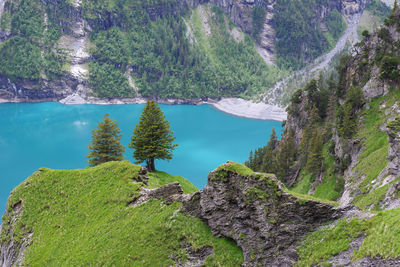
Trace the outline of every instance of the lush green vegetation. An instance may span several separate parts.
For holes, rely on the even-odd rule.
[[[355,252],[354,257],[355,260],[365,257],[380,257],[385,259],[398,257],[400,253],[400,235],[399,230],[398,223],[400,219],[400,209],[396,209],[394,210],[390,210],[379,213],[369,221],[367,223],[367,229],[365,233],[365,238],[359,250]]]
[[[23,1],[18,1],[6,2],[5,7],[5,11],[1,21],[1,28],[11,30],[13,37],[0,45],[0,73],[6,75],[14,80],[23,78],[30,79],[37,79],[42,78],[45,74],[50,80],[59,77],[62,73],[62,66],[65,60],[64,54],[56,49],[56,43],[60,36],[60,28],[57,24],[53,15],[49,17],[46,25],[44,25],[44,15],[43,10],[46,8],[42,2],[38,0],[27,0]]]
[[[373,0],[369,2],[368,2],[366,6],[366,10],[367,10],[373,14],[373,15],[383,19],[387,18],[391,14],[391,10],[386,4],[381,1],[377,0]]]
[[[298,247],[297,251],[299,256],[299,260],[295,266],[310,266],[315,264],[323,266],[322,263],[337,254],[348,249],[351,241],[362,234],[365,229],[365,226],[363,222],[357,219],[353,219],[348,222],[346,220],[342,220],[332,226],[329,226],[309,234],[305,237],[304,242]]]
[[[96,95],[102,97],[134,97],[138,88],[140,95],[165,98],[192,98],[230,96],[252,96],[271,85],[278,79],[278,68],[267,65],[256,51],[254,41],[247,35],[237,41],[229,31],[233,27],[219,8],[208,6],[201,6],[206,11],[201,14],[195,9],[192,14],[188,8],[182,11],[178,1],[152,0],[143,1],[113,0],[103,1],[87,0],[82,2],[83,15],[92,28],[90,39],[93,46],[89,49],[93,57],[89,65],[89,82]],[[57,48],[57,42],[65,30],[59,25],[70,25],[69,12],[72,8],[70,1],[65,0],[57,3],[60,7],[46,6],[39,0],[6,2],[4,16],[2,16],[1,27],[10,30],[14,37],[0,46],[0,72],[14,79],[38,79],[42,78],[57,79],[62,75],[65,69],[66,53]],[[260,28],[263,17],[261,8],[254,12],[256,27]],[[206,16],[212,31],[207,35],[201,21]],[[187,37],[188,31],[194,35],[194,41]],[[135,86],[128,82],[130,72]],[[44,12],[48,13],[45,24]]]
[[[122,96],[132,96],[135,91],[129,85],[124,74],[127,66],[133,66],[133,79],[142,96],[154,96],[164,98],[191,98],[228,96],[251,95],[269,86],[277,79],[278,73],[276,68],[267,66],[255,49],[253,40],[247,34],[242,41],[234,40],[230,33],[231,25],[227,25],[227,19],[220,9],[206,5],[194,10],[192,16],[187,9],[185,18],[187,25],[183,17],[172,15],[177,11],[175,2],[161,1],[122,1],[117,4],[110,1],[101,4],[91,1],[86,1],[84,7],[88,17],[97,12],[111,12],[124,22],[106,30],[100,28],[92,33],[91,40],[95,47],[92,51],[94,59],[90,66],[90,81],[97,95],[105,97]],[[206,33],[202,21],[206,15],[209,23],[210,33]],[[112,72],[111,79],[104,80],[105,74]],[[187,37],[187,31],[193,35],[194,41]],[[94,24],[92,28],[97,29]]]
[[[343,191],[345,182],[343,178],[337,173],[335,163],[335,159],[333,155],[328,151],[329,144],[325,144],[323,151],[323,157],[324,161],[323,165],[325,172],[322,178],[322,182],[316,186],[315,191],[313,195],[319,198],[331,200],[337,200],[341,195]]]
[[[337,10],[330,12],[324,21],[328,29],[328,35],[324,34],[320,26],[320,21],[315,19],[315,13],[316,7],[323,7],[326,3],[320,0],[278,0],[274,7],[277,11],[274,18],[275,22],[274,26],[276,33],[277,41],[276,46],[278,57],[278,65],[290,68],[298,68],[325,52],[336,42],[345,28],[345,22]]]
[[[124,154],[125,150],[124,146],[120,142],[122,136],[120,128],[119,129],[118,124],[114,119],[114,121],[109,118],[109,114],[105,114],[102,121],[98,123],[98,127],[92,131],[92,138],[91,143],[88,147],[90,151],[87,156],[88,160],[90,166],[95,166],[106,162],[113,161],[120,161],[124,159]]]
[[[329,259],[333,256],[345,250],[349,249],[349,245],[352,240],[363,235],[365,236],[359,249],[355,250],[351,260],[354,262],[362,258],[367,257],[373,258],[377,257],[385,259],[397,258],[400,253],[400,235],[398,229],[398,222],[400,218],[400,209],[395,209],[378,213],[371,219],[363,219],[365,220],[353,219],[348,221],[342,220],[330,226],[321,229],[306,236],[302,245],[298,247],[299,260],[295,266],[308,266],[313,265],[330,266]]]
[[[90,38],[93,46],[90,50],[93,57],[88,65],[89,71],[89,82],[96,95],[102,97],[134,97],[138,92],[144,97],[178,98],[194,98],[232,96],[251,97],[261,92],[273,84],[291,68],[297,68],[327,50],[337,39],[344,27],[343,20],[338,12],[334,10],[326,18],[324,22],[327,26],[328,32],[324,33],[318,25],[322,22],[315,21],[315,7],[324,5],[320,0],[294,1],[280,0],[277,4],[278,8],[276,29],[278,39],[277,48],[279,68],[275,66],[268,66],[257,53],[253,39],[239,30],[240,38],[230,30],[234,27],[219,8],[209,5],[203,5],[195,10],[183,9],[179,1],[153,0],[140,1],[116,0],[99,1],[85,0],[82,4],[83,17],[88,21],[92,30]],[[38,79],[42,78],[59,79],[66,69],[66,53],[57,48],[57,42],[70,23],[71,2],[66,0],[57,2],[58,8],[46,6],[39,0],[6,2],[5,11],[0,24],[3,29],[10,29],[13,35],[24,39],[16,48],[10,49],[10,41],[0,45],[0,52],[8,56],[0,58],[0,72],[14,79]],[[265,9],[257,6],[252,10],[253,36],[257,40],[265,18]],[[129,82],[129,78],[133,79],[134,85]],[[203,20],[207,20],[207,25],[203,25]]]
[[[176,137],[174,135],[169,123],[166,119],[161,109],[155,101],[149,100],[146,104],[140,117],[140,120],[133,132],[129,146],[134,150],[133,156],[136,160],[136,163],[146,162],[147,169],[150,171],[156,170],[155,165],[155,159],[168,160],[172,159],[173,155],[172,153],[178,145],[173,143]]]
[[[129,85],[127,77],[124,74],[122,68],[117,68],[112,64],[104,63],[90,62],[89,65],[90,75],[89,73],[90,84],[93,88],[97,95],[101,97],[131,97],[135,96],[134,89]]]
[[[329,33],[335,40],[339,39],[344,30],[346,26],[346,24],[342,16],[338,11],[338,10],[335,9],[332,11],[326,16],[325,21]]]
[[[359,137],[363,139],[363,149],[359,158],[359,164],[356,166],[357,176],[365,176],[365,177],[359,187],[361,192],[355,199],[355,204],[361,208],[366,208],[379,209],[379,202],[383,199],[388,187],[388,186],[381,187],[371,192],[372,186],[372,182],[386,166],[388,161],[387,157],[389,144],[387,134],[378,128],[376,128],[387,120],[385,113],[381,111],[380,106],[384,101],[388,106],[392,106],[400,98],[400,92],[397,90],[391,90],[389,94],[382,98],[375,99],[369,103],[370,109],[364,111],[363,127],[359,132]]]
[[[207,258],[205,266],[239,266],[243,260],[242,251],[229,240],[214,237],[206,224],[199,219],[176,212],[182,204],[176,203],[167,206],[160,201],[152,200],[136,207],[126,205],[138,194],[138,190],[143,184],[136,181],[140,167],[126,162],[110,162],[88,169],[68,171],[41,168],[11,193],[7,208],[10,214],[3,216],[3,227],[1,242],[6,243],[10,241],[10,233],[6,231],[13,224],[10,220],[13,213],[13,209],[22,204],[22,215],[14,225],[13,239],[18,245],[28,233],[33,233],[31,242],[26,251],[24,264],[31,266],[56,265],[80,265],[157,266],[172,265],[178,261],[185,262],[187,258],[186,249],[180,245],[186,240],[195,250],[204,246],[212,246],[215,254]],[[186,180],[161,173],[153,173],[150,179],[150,187],[167,182],[183,182],[186,193],[195,190]],[[163,181],[153,181],[161,176]]]
[[[43,62],[40,49],[36,46],[31,43],[28,39],[16,36],[6,41],[0,45],[0,72],[12,78],[23,78],[36,79],[40,78],[40,72]]]
[[[391,11],[389,7],[385,5],[382,1],[377,0],[373,0],[368,2],[364,11],[360,19],[359,25],[357,31],[360,38],[361,40],[363,37],[362,33],[365,32],[371,33],[372,32],[384,23],[384,19],[386,19],[391,13]]]

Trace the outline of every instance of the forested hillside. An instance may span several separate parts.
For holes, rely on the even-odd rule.
[[[327,2],[314,0],[298,0],[294,1],[288,0],[279,0],[274,7],[277,11],[274,21],[274,27],[276,31],[276,35],[277,41],[276,45],[277,49],[278,65],[296,69],[304,65],[330,49],[334,46],[346,27],[346,23],[342,16],[337,9],[329,10],[327,15],[319,20],[315,11],[325,7],[326,8]]]
[[[0,5],[1,24],[0,37],[0,97],[5,99],[58,100],[74,93],[84,97],[144,97],[186,99],[215,98],[230,96],[250,98],[266,92],[281,78],[289,74],[291,70],[302,67],[334,46],[346,26],[343,16],[363,11],[363,1],[352,6],[341,0],[319,1],[311,0],[293,1],[279,0],[275,2],[265,1],[204,1],[176,1],[150,0],[142,1],[110,0],[105,1],[29,0],[3,0]]]
[[[343,55],[334,73],[329,77],[320,77],[309,82],[305,88],[299,90],[292,96],[291,103],[287,109],[289,115],[287,120],[284,134],[280,143],[274,135],[266,146],[252,151],[247,165],[254,170],[275,173],[290,187],[298,193],[311,194],[331,200],[339,200],[344,204],[352,203],[363,209],[381,209],[390,205],[394,198],[399,198],[398,194],[392,194],[393,185],[397,184],[399,175],[397,157],[398,112],[400,83],[400,42],[399,38],[400,26],[399,12],[396,8],[385,21],[385,25],[375,33],[363,32],[364,39],[354,47],[354,56]]]
[[[275,173],[291,192],[308,195],[338,202],[339,207],[345,211],[347,217],[307,235],[297,250],[299,258],[295,266],[396,266],[400,264],[399,212],[400,208],[400,158],[399,153],[400,119],[399,114],[400,90],[400,9],[396,5],[391,14],[384,22],[384,26],[372,34],[364,29],[362,34],[364,38],[353,50],[353,55],[343,55],[335,72],[329,77],[322,77],[310,81],[305,88],[298,90],[293,96],[287,110],[289,115],[282,138],[279,142],[274,132],[266,146],[251,152],[246,165],[258,172]]]

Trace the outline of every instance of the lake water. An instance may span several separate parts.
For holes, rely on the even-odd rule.
[[[57,169],[72,169],[88,167],[85,156],[88,152],[87,147],[91,139],[91,132],[102,119],[105,113],[109,113],[111,119],[117,120],[123,134],[122,143],[126,148],[126,158],[133,163],[132,152],[128,147],[133,130],[137,123],[144,105],[78,105],[68,106],[53,102],[45,103],[12,103],[0,104],[0,214],[2,214],[10,191],[40,167],[45,167]],[[174,158],[169,161],[156,161],[156,168],[174,175],[181,175],[188,179],[199,188],[203,188],[207,181],[207,174],[228,159],[243,163],[247,158],[250,150],[265,145],[274,126],[280,136],[281,122],[254,120],[234,116],[221,112],[208,105],[197,106],[185,105],[160,105],[176,136],[176,141],[179,145],[174,153]]]

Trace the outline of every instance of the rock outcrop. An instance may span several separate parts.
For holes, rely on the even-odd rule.
[[[0,245],[0,266],[5,267],[17,266],[21,266],[24,258],[24,253],[32,238],[32,233],[27,233],[20,242],[16,242],[12,237],[12,233],[16,224],[19,220],[22,214],[22,205],[21,201],[13,206],[10,211],[6,211],[5,216],[3,216],[3,219],[6,218],[9,220],[8,228],[6,229],[1,226],[0,229],[0,233],[3,235],[6,231],[8,235],[12,238],[6,242],[6,245]]]
[[[341,212],[332,205],[301,197],[297,197],[285,191],[283,187],[274,175],[254,173],[243,165],[232,162],[228,162],[209,174],[207,186],[192,196],[189,202],[184,203],[184,208],[187,213],[199,217],[209,225],[214,235],[232,238],[242,248],[244,255],[244,266],[291,266],[297,259],[296,248],[303,236],[307,233],[314,230],[322,224],[339,216]]]

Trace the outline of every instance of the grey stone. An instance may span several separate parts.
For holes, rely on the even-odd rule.
[[[340,217],[340,210],[328,204],[310,200],[299,199],[284,191],[279,181],[272,175],[261,174],[257,173],[249,176],[242,175],[236,172],[222,169],[218,169],[209,175],[207,185],[203,190],[192,195],[191,200],[184,203],[184,210],[188,213],[204,220],[210,227],[214,235],[227,237],[232,239],[242,248],[244,255],[244,266],[255,266],[259,263],[263,266],[290,266],[297,261],[297,254],[295,248],[306,233],[313,231],[322,224],[328,221]]]

